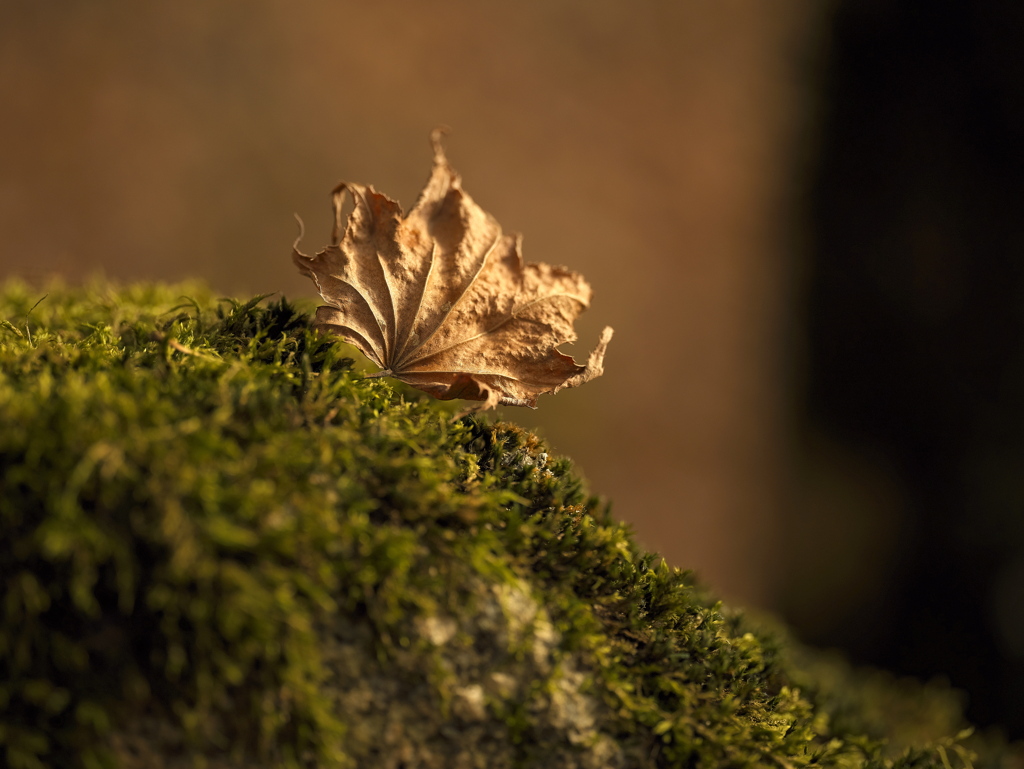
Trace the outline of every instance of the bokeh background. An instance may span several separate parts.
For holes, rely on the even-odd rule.
[[[1024,737],[1024,7],[1011,0],[714,0],[553,0],[354,3],[344,0],[177,2],[1,0],[0,5],[0,277],[84,279],[99,273],[118,280],[200,278],[231,296],[271,292],[312,299],[312,286],[289,264],[295,212],[305,220],[307,252],[325,245],[330,231],[328,192],[339,179],[367,182],[410,206],[430,168],[429,131],[448,124],[447,151],[470,193],[509,230],[525,233],[525,256],[581,270],[595,287],[595,303],[578,325],[577,357],[585,355],[605,324],[617,328],[603,379],[542,402],[538,412],[506,409],[503,416],[540,429],[559,453],[570,455],[641,540],[736,603],[781,614],[806,641],[845,649],[855,659],[923,677],[942,675],[970,693],[969,716]]]

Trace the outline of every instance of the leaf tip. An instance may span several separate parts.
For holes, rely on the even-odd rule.
[[[293,251],[298,254],[301,254],[298,248],[299,244],[304,237],[305,232],[304,223],[302,219],[298,213],[292,213],[298,225],[298,234],[296,238],[293,242]]]
[[[615,331],[610,327],[605,327],[601,334],[597,346],[593,349],[583,370],[553,390],[553,394],[567,388],[578,387],[604,374],[603,364],[608,345]]]
[[[446,161],[443,143],[443,137],[451,132],[451,128],[446,125],[442,124],[435,127],[431,132],[430,139],[434,155],[435,163]]]

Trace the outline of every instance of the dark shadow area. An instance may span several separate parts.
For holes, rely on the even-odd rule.
[[[977,2],[847,2],[840,5],[831,23],[818,167],[810,188],[811,258],[806,292],[807,346],[801,519],[793,522],[795,549],[784,611],[813,643],[842,646],[858,660],[924,677],[943,674],[970,693],[969,718],[980,724],[1003,722],[1016,738],[1024,736],[1024,53],[1024,4],[984,0]]]

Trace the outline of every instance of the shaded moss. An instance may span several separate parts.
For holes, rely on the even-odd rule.
[[[628,529],[584,491],[568,460],[551,457],[538,437],[512,425],[453,418],[451,408],[356,373],[344,347],[314,335],[307,316],[285,301],[215,301],[201,286],[51,287],[47,296],[13,282],[0,293],[0,562],[6,588],[0,608],[0,749],[9,767],[500,766],[632,767],[813,766],[939,767],[969,765],[958,708],[941,710],[914,745],[870,710],[896,689],[883,685],[872,695],[834,682],[844,669],[791,661],[790,645],[705,596],[688,575],[637,549]],[[991,766],[1002,760],[998,743],[984,744]]]

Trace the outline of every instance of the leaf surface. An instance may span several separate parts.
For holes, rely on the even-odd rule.
[[[335,221],[331,244],[311,257],[300,253],[297,240],[292,255],[299,270],[313,280],[326,305],[317,308],[316,325],[352,343],[383,370],[373,376],[391,376],[441,399],[462,398],[484,402],[484,408],[505,404],[535,407],[537,396],[585,383],[603,373],[603,359],[613,331],[608,327],[583,367],[555,348],[576,338],[572,323],[589,304],[592,290],[582,276],[562,267],[522,261],[520,236],[504,232],[496,220],[477,205],[461,187],[461,179],[450,166],[435,133],[433,172],[412,210],[405,216],[397,203],[369,186],[341,182],[332,193]],[[352,213],[342,216],[346,197],[352,199]]]

